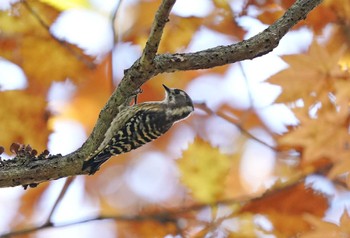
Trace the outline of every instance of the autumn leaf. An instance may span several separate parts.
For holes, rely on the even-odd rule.
[[[58,9],[59,10],[66,10],[71,8],[88,7],[89,5],[89,1],[85,0],[62,0],[58,1],[54,0],[40,0],[40,1],[52,6]]]
[[[350,156],[350,152],[348,152],[341,160],[337,161],[331,169],[329,173],[328,172],[328,177],[331,179],[335,179],[336,177],[345,173],[350,172],[350,159],[349,161]],[[348,175],[347,176],[348,178]]]
[[[279,191],[269,193],[268,192],[259,199],[252,200],[245,205],[240,212],[252,212],[267,215],[275,227],[274,232],[276,235],[281,234],[277,237],[289,237],[303,231],[309,230],[308,224],[300,218],[305,212],[312,214],[316,217],[322,217],[324,214],[328,206],[327,198],[322,194],[313,190],[313,189],[307,187],[302,183],[301,183],[287,187]]]
[[[193,35],[199,28],[202,24],[203,21],[202,18],[192,17],[185,18],[172,15],[170,19],[169,23],[165,29],[162,38],[163,39],[159,47],[159,53],[172,53],[181,51],[185,50],[188,45],[191,41],[193,37]],[[181,32],[181,34],[178,33]]]
[[[233,12],[227,1],[223,0],[216,0],[214,2],[216,6],[209,16],[205,18],[204,19],[203,24],[210,29],[221,33],[226,35],[231,38],[232,38],[232,41],[241,40],[243,39],[246,32],[236,21],[236,17]]]
[[[0,38],[0,55],[10,61],[21,67],[29,80],[29,90],[34,92],[46,94],[53,81],[61,81],[65,80],[69,77],[73,81],[78,82],[87,78],[94,64],[91,58],[83,54],[81,50],[75,46],[61,41],[55,40],[47,28],[55,20],[59,13],[57,10],[38,1],[26,1],[26,5],[30,7],[36,14],[40,15],[41,23],[23,3],[18,3],[12,8],[16,9],[16,14],[12,14],[8,11],[0,11],[0,21],[5,23],[1,30],[2,34]]]
[[[313,231],[308,232],[301,235],[300,237],[303,238],[311,238],[328,237],[333,238],[344,237],[348,237],[350,233],[350,217],[348,213],[347,209],[345,209],[340,219],[339,225],[329,222],[323,221],[318,217],[308,214],[306,214],[303,216],[306,221],[313,227]]]
[[[282,7],[275,3],[271,3],[273,4],[266,4],[264,8],[264,10],[258,17],[259,20],[266,24],[272,24],[279,18],[283,15],[284,11],[284,10]]]
[[[317,102],[327,100],[323,98],[326,97],[328,100],[328,93],[334,91],[332,84],[332,82],[339,78],[344,78],[345,74],[339,65],[339,61],[344,52],[344,48],[340,49],[336,52],[329,52],[315,41],[313,41],[307,54],[284,56],[281,58],[289,64],[289,68],[282,71],[271,77],[267,81],[271,83],[280,85],[284,90],[275,102],[289,103],[294,102],[299,99],[303,99],[306,109]],[[304,85],[301,88],[300,85]]]
[[[186,151],[183,152],[183,157],[177,161],[181,174],[181,181],[189,188],[196,199],[203,202],[213,202],[219,195],[223,193],[223,186],[219,185],[224,183],[225,178],[229,171],[231,159],[230,156],[222,154],[217,148],[213,148],[209,143],[202,140],[203,139],[196,138]]]
[[[0,145],[2,145],[6,148],[10,148],[10,146],[14,141],[23,144],[30,144],[32,148],[36,149],[38,151],[43,151],[46,147],[48,136],[50,132],[47,125],[49,114],[46,109],[47,106],[45,98],[42,98],[41,96],[29,94],[25,91],[6,91],[0,93],[0,99],[1,103],[0,112],[0,129],[1,133],[0,140]]]
[[[249,0],[246,6],[254,6],[260,9],[258,17],[264,24],[271,24],[277,20],[281,13],[290,7],[295,1],[293,0],[276,1],[274,0],[261,1],[257,0]],[[308,14],[308,18],[304,21],[300,21],[294,28],[295,29],[302,27],[307,26],[317,33],[321,33],[325,26],[332,22],[336,21],[336,12],[332,8],[325,5],[326,4],[322,4]],[[329,0],[338,5],[339,0]],[[346,2],[346,0],[342,0]]]
[[[174,223],[168,222],[163,222],[160,217],[158,221],[154,221],[148,220],[140,222],[132,222],[120,224],[118,221],[118,237],[130,237],[131,233],[135,238],[138,237],[143,237],[148,238],[157,237],[161,238],[162,237],[166,237],[170,236],[171,238],[170,234],[176,234],[176,228]]]
[[[325,2],[325,6],[326,6],[333,10],[339,18],[340,18],[345,22],[350,20],[350,8],[347,0],[326,0]]]
[[[136,4],[131,5],[128,12],[131,18],[129,21],[130,26],[123,35],[123,41],[130,41],[134,43],[138,43],[138,44],[143,46],[147,39],[154,17],[154,15],[161,1],[141,1]]]
[[[349,153],[348,146],[350,142],[350,136],[346,128],[347,117],[343,117],[334,111],[335,112],[329,112],[329,116],[320,117],[319,119],[316,119],[299,116],[300,126],[286,134],[278,138],[278,142],[279,148],[283,150],[292,149],[299,150],[302,154],[303,163],[309,163],[322,158],[327,158],[336,161],[342,159],[347,159]]]
[[[350,142],[348,128],[349,113],[347,108],[349,99],[348,89],[350,85],[350,77],[348,71],[342,70],[339,65],[339,61],[345,50],[340,48],[337,52],[332,53],[323,48],[314,41],[311,46],[308,54],[288,56],[284,58],[291,67],[271,77],[269,81],[280,85],[285,89],[277,101],[282,102],[294,102],[299,99],[303,100],[304,106],[292,108],[300,122],[298,126],[290,128],[290,131],[277,139],[278,143],[278,148],[282,150],[289,150],[293,149],[301,152],[303,163],[309,163],[319,159],[329,159],[333,161],[337,161],[348,158],[348,152],[347,146]],[[310,111],[313,107],[315,111],[312,116]],[[330,93],[334,95],[335,100],[330,97]]]
[[[330,38],[326,43],[326,48],[332,52],[336,52],[339,48],[345,47],[346,49],[344,54],[340,60],[340,64],[343,68],[347,68],[350,63],[350,42],[348,39],[348,30],[350,26],[350,23],[345,21],[343,24],[335,25],[330,29]]]

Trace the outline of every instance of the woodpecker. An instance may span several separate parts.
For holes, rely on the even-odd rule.
[[[100,166],[112,156],[128,152],[158,138],[170,129],[173,124],[189,116],[194,109],[193,104],[191,99],[185,91],[178,89],[169,88],[163,84],[166,93],[164,101],[146,102],[129,106],[130,99],[126,101],[125,105],[119,108],[119,112],[112,122],[106,133],[103,141],[97,150],[93,153],[84,161],[82,169],[83,171],[88,170],[90,174],[94,174],[100,167]]]

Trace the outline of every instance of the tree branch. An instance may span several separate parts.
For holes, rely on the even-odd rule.
[[[266,54],[271,51],[276,47],[283,36],[297,23],[306,17],[309,12],[319,4],[323,0],[297,0],[285,13],[285,14],[272,25],[262,32],[251,38],[238,43],[226,46],[221,46],[193,53],[176,54],[166,54],[156,55],[152,64],[148,64],[143,60],[139,59],[126,71],[123,79],[100,113],[99,118],[91,135],[80,149],[66,156],[51,156],[43,158],[30,156],[7,161],[0,165],[0,187],[5,187],[21,185],[35,184],[50,180],[87,173],[81,170],[84,159],[97,148],[103,139],[104,134],[112,120],[117,114],[119,105],[149,79],[157,74],[182,70],[187,70],[204,69],[236,62],[247,59],[252,59]],[[146,47],[151,56],[156,52],[164,24],[166,23],[167,19],[161,19],[161,25],[157,31],[150,36]],[[172,5],[172,0],[163,0],[161,8],[168,9],[162,14],[158,12],[158,17],[167,17]]]
[[[146,45],[141,57],[140,61],[141,65],[149,66],[152,64],[157,52],[162,35],[165,24],[169,21],[168,17],[172,8],[176,1],[177,0],[163,0],[155,16],[154,22],[153,22],[150,35],[146,43]]]

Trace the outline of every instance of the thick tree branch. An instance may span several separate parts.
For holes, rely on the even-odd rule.
[[[172,8],[176,1],[177,0],[164,0],[160,6],[155,16],[155,19],[152,25],[151,31],[144,50],[141,57],[140,63],[145,66],[149,66],[152,64],[157,52],[163,32],[165,25],[168,21],[168,17]]]
[[[29,156],[8,161],[0,166],[0,187],[34,184],[54,179],[88,173],[81,170],[84,159],[97,148],[103,139],[103,136],[112,120],[118,112],[118,106],[136,90],[143,84],[153,76],[161,73],[172,72],[180,70],[187,70],[204,69],[236,62],[247,59],[252,59],[266,54],[271,51],[276,47],[283,36],[297,23],[306,17],[309,12],[319,4],[323,0],[297,0],[286,12],[285,14],[272,25],[262,32],[251,38],[238,43],[226,46],[221,46],[193,53],[177,54],[168,54],[156,55],[153,61],[149,64],[148,60],[152,59],[157,49],[163,27],[159,27],[160,31],[150,36],[149,42],[146,46],[145,52],[150,52],[151,57],[147,59],[148,63],[140,59],[135,62],[132,67],[125,71],[125,76],[101,112],[99,118],[91,135],[80,149],[68,155],[43,158],[29,160],[34,157]],[[167,19],[154,19],[164,25],[167,20],[168,12],[171,8],[172,0],[163,0],[162,7],[168,9],[158,16],[158,18],[164,16]]]

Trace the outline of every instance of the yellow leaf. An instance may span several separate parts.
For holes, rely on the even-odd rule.
[[[230,10],[231,12],[231,10],[228,0],[215,0],[213,1],[214,3],[217,7],[224,8],[226,10]]]
[[[86,8],[90,6],[89,1],[85,0],[59,0],[61,1],[53,0],[41,0],[41,2],[43,2],[59,10],[66,10],[72,8]]]
[[[47,126],[47,120],[49,116],[48,112],[46,110],[46,99],[40,96],[28,94],[26,91],[6,91],[0,93],[0,99],[1,103],[0,112],[0,132],[1,130],[0,144],[7,148],[14,142],[25,144],[30,144],[32,148],[36,149],[40,152],[46,148],[48,136],[50,132]]]
[[[52,81],[63,81],[69,78],[75,82],[80,82],[88,79],[94,65],[92,58],[84,54],[81,49],[71,44],[55,41],[49,31],[43,26],[23,4],[18,3],[12,7],[16,9],[16,15],[12,14],[8,11],[0,12],[0,22],[6,23],[2,26],[1,31],[5,37],[0,37],[0,53],[1,57],[5,58],[21,67],[29,81],[29,90],[37,94],[41,93],[46,96],[47,91],[51,85]],[[38,1],[26,1],[30,6],[30,8],[35,10],[40,17],[48,25],[54,21],[59,13],[58,11]]]
[[[212,202],[223,192],[224,188],[223,184],[224,184],[226,176],[229,171],[231,163],[230,156],[222,154],[217,148],[213,148],[209,143],[197,138],[195,140],[183,154],[182,158],[178,160],[178,165],[181,172],[181,178],[183,183],[191,189],[194,197],[202,202]]]

